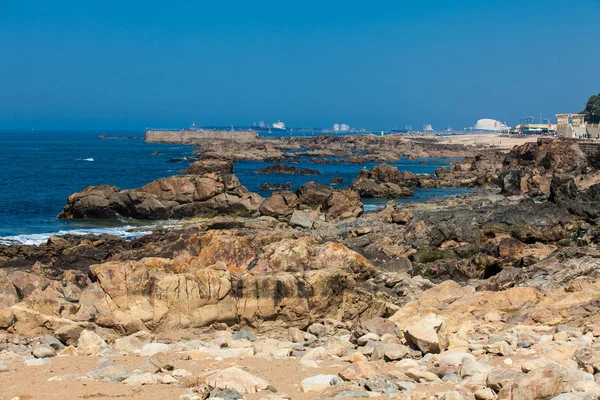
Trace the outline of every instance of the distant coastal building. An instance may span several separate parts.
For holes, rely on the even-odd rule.
[[[571,138],[582,139],[591,137],[588,133],[584,119],[585,115],[583,114],[557,114],[556,117],[557,117],[556,132],[559,137],[566,138]]]
[[[473,130],[477,131],[494,132],[499,132],[508,130],[509,128],[507,125],[499,121],[492,119],[479,119],[473,128]]]
[[[350,131],[350,126],[346,124],[337,124],[337,123],[333,125],[333,131],[336,132],[346,132]]]
[[[548,135],[556,135],[557,125],[550,122],[546,124],[525,123],[517,125],[514,129],[510,129],[510,134],[537,135],[537,134]]]

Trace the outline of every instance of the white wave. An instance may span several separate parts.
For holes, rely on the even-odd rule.
[[[76,161],[82,161],[93,162],[95,161],[94,158],[86,158],[84,159],[76,159]]]
[[[54,232],[10,236],[4,237],[0,237],[0,244],[15,245],[13,244],[35,245],[39,245],[46,242],[50,236],[58,236],[70,234],[75,235],[83,235],[92,234],[96,235],[107,234],[118,236],[126,240],[132,240],[147,234],[152,233],[151,227],[143,227],[124,226],[120,227],[100,228],[88,228],[68,230],[61,230]]]
[[[384,204],[365,204],[364,207],[364,212],[371,212],[377,209],[383,208],[386,205]]]

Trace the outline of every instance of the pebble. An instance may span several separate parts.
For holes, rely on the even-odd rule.
[[[33,353],[34,357],[41,359],[42,358],[46,358],[55,356],[56,354],[55,350],[51,347],[46,345],[41,345],[34,348]]]

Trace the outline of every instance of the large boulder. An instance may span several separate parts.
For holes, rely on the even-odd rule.
[[[335,191],[334,189],[328,186],[319,184],[313,181],[311,181],[301,186],[296,190],[296,194],[302,206],[303,205],[312,208],[318,208],[322,206],[329,196],[329,195]]]
[[[334,192],[329,195],[324,203],[325,215],[327,221],[341,220],[351,218],[355,218],[363,214],[364,210],[364,205],[360,200],[360,196],[357,192],[350,190],[343,190],[338,192]]]
[[[447,348],[449,344],[445,329],[444,318],[432,313],[410,325],[404,331],[405,337],[408,343],[414,345],[424,353],[439,353]]]
[[[117,187],[104,185],[89,187],[68,197],[67,204],[58,217],[65,219],[117,219],[123,217],[150,220],[204,216],[214,216],[220,214],[251,216],[257,212],[262,200],[260,196],[247,190],[233,174],[218,175],[210,172],[210,174],[177,176],[156,180],[139,189],[129,190],[121,190]]]
[[[259,212],[263,215],[274,217],[280,219],[289,219],[299,204],[298,196],[290,192],[276,192],[266,199],[263,202],[259,208]]]

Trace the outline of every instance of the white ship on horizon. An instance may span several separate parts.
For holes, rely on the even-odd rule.
[[[271,125],[266,126],[263,121],[260,121],[260,123],[258,126],[254,125],[250,128],[253,130],[258,131],[286,131],[287,129],[285,125],[285,123],[280,120],[276,120],[278,121],[276,122]]]

